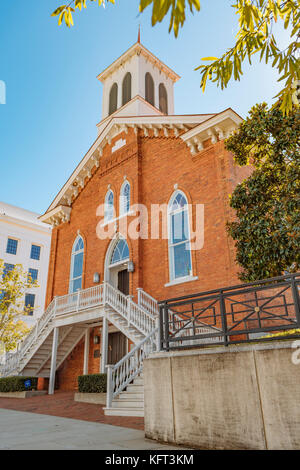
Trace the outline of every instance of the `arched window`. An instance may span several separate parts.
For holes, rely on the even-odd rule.
[[[75,241],[73,245],[71,259],[70,279],[69,288],[69,292],[72,293],[82,288],[83,270],[84,247],[84,243],[82,237],[78,236]]]
[[[120,193],[120,215],[123,215],[129,212],[130,208],[130,185],[128,181],[125,181],[122,186]]]
[[[117,83],[114,83],[111,88],[109,96],[109,115],[110,115],[116,111],[117,109],[118,89],[118,87]]]
[[[146,101],[147,101],[154,106],[154,81],[150,73],[148,71],[145,76],[145,97]]]
[[[123,80],[122,87],[122,105],[124,105],[131,100],[131,83],[132,81],[130,72],[128,72],[125,76]]]
[[[168,104],[167,91],[165,86],[162,82],[159,86],[159,108],[162,113],[167,114],[168,114]]]
[[[181,191],[176,191],[173,195],[169,203],[168,210],[169,234],[169,256],[170,278],[173,280],[191,275],[191,259],[190,242],[189,219],[188,209],[186,196]]]
[[[105,198],[104,215],[104,222],[107,222],[113,219],[114,217],[114,195],[112,190],[109,190],[106,194]]]
[[[129,250],[128,245],[125,239],[121,238],[117,243],[114,248],[112,254],[110,261],[111,266],[113,264],[120,263],[121,261],[125,261],[129,259]]]

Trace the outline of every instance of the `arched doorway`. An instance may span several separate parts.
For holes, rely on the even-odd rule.
[[[129,295],[129,274],[128,270],[129,252],[129,248],[126,239],[118,235],[110,244],[107,251],[105,262],[105,267],[104,280],[106,281],[126,295]]]

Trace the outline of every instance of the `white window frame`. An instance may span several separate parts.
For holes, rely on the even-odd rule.
[[[127,215],[130,213],[131,205],[131,186],[128,180],[125,180],[121,187],[119,201],[119,207],[120,217]],[[125,205],[124,200],[125,198],[124,194],[124,190],[127,185],[129,186],[129,200],[127,203],[127,198],[126,201],[126,211],[124,208]],[[129,205],[129,206],[127,209],[127,205]]]
[[[174,250],[175,247],[180,245],[187,244],[190,246],[190,225],[188,204],[188,200],[184,192],[177,189],[172,195],[169,201],[168,206],[168,212],[167,216],[168,224],[168,247],[169,269],[169,276],[170,282],[164,285],[167,286],[178,284],[185,282],[187,282],[198,279],[193,275],[193,268],[191,250],[190,250],[190,273],[187,275],[179,277],[176,277],[175,273]],[[187,215],[187,226],[188,230],[187,239],[183,241],[176,243],[172,243],[172,215],[183,212],[186,211]],[[171,210],[174,200],[180,193],[184,198],[187,204],[182,208],[175,210]]]
[[[114,194],[114,193],[110,188],[105,195],[104,208],[104,224],[106,224],[114,220],[115,213],[114,206],[114,199],[115,201]],[[110,214],[109,215],[107,210],[108,204],[108,200],[111,193],[113,198],[112,201],[112,213]]]
[[[83,237],[80,235],[78,235],[75,240],[72,247],[71,260],[70,268],[69,285],[69,293],[74,293],[78,291],[74,292],[72,286],[73,288],[73,282],[76,280],[81,278],[81,285],[80,289],[82,288],[83,278],[84,257],[84,252],[85,246]],[[75,255],[81,254],[79,253],[83,253],[82,269],[81,276],[73,277],[74,269],[74,265]],[[81,239],[83,244],[83,248],[75,252],[75,248],[79,239]]]

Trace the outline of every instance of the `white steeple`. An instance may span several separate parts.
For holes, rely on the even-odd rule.
[[[140,33],[139,31],[138,41],[121,56],[96,77],[103,83],[102,121],[110,115],[137,116],[157,114],[166,114],[170,115],[174,114],[174,84],[180,77],[173,71],[143,46],[140,42]]]

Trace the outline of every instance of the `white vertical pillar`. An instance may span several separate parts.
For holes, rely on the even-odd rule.
[[[50,373],[49,386],[48,393],[50,394],[54,394],[55,378],[56,369],[57,355],[58,342],[59,332],[59,328],[55,327],[53,331],[52,353],[51,358],[51,366]]]
[[[100,372],[105,374],[106,370],[107,361],[108,353],[108,321],[104,316],[103,318],[103,323],[101,337],[101,363]]]
[[[85,332],[84,349],[84,358],[83,371],[83,375],[89,374],[88,373],[89,354],[90,330],[90,328],[87,328]]]

